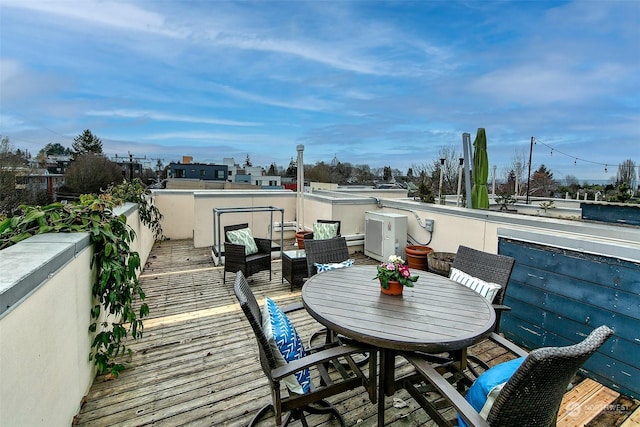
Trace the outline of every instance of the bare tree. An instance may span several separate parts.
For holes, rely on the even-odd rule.
[[[115,163],[104,157],[92,153],[88,153],[78,157],[68,169],[65,174],[66,189],[71,192],[81,194],[96,194],[105,189],[112,184],[117,184],[123,181],[122,169]]]
[[[0,141],[0,216],[9,214],[21,203],[19,193],[16,189],[16,178],[20,169],[24,166],[24,159],[15,154],[14,150],[9,138],[3,137]]]
[[[514,179],[514,192],[515,194],[517,189],[517,195],[526,195],[527,176],[525,178],[525,172],[528,171],[528,153],[526,149],[515,149],[511,161],[503,170],[503,175],[506,182],[509,182],[509,179]]]
[[[627,185],[629,189],[635,191],[637,183],[637,178],[636,165],[634,161],[629,158],[621,163],[618,167],[617,177],[616,184],[618,186],[623,184]]]
[[[440,177],[440,170],[442,166],[443,178],[442,194],[456,194],[458,182],[460,159],[462,156],[455,146],[444,146],[439,149],[438,158],[433,160],[429,163],[424,163],[420,165],[412,164],[411,168],[414,176],[423,177],[429,181],[431,189],[435,194],[438,194],[439,181]],[[441,159],[444,159],[444,165],[441,165]]]

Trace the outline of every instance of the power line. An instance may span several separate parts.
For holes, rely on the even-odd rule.
[[[613,166],[613,164],[594,161],[569,154],[557,149],[538,139],[533,136],[533,143],[536,144],[540,143],[551,150],[551,156],[555,152],[565,156],[574,160],[574,164],[577,164],[578,161],[597,165],[604,166],[605,173],[608,172],[608,166]],[[640,168],[640,165],[636,165],[635,168]]]

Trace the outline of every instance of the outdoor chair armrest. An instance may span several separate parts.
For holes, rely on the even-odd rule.
[[[228,259],[245,260],[246,258],[245,249],[244,245],[235,244],[228,242],[224,242],[224,249],[225,255]]]
[[[500,304],[492,304],[492,308],[493,307],[495,311],[511,311],[511,307],[509,306],[504,305]]]
[[[304,309],[304,306],[302,302],[296,302],[298,303],[294,303],[284,306],[282,306],[281,309],[285,314],[296,311]]]
[[[258,252],[261,253],[271,253],[271,241],[270,239],[258,238],[254,238],[254,242],[255,241],[258,248]]]
[[[417,373],[430,383],[443,397],[451,403],[458,412],[467,422],[470,427],[489,427],[488,421],[484,420],[457,390],[441,375],[436,370],[429,362],[425,360],[419,355],[409,352],[401,354],[405,359],[413,365]],[[411,383],[406,383],[407,388],[413,387]]]
[[[273,369],[271,373],[274,380],[280,380],[289,375],[309,367],[327,362],[338,357],[347,356],[364,352],[373,351],[371,347],[360,345],[337,345],[327,349],[310,354],[300,359],[295,360],[288,363],[284,366]]]
[[[518,357],[527,356],[528,352],[500,335],[495,333],[493,333],[487,338],[499,345],[518,356]]]

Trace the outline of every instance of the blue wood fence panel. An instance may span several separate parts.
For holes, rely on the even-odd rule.
[[[499,239],[499,253],[513,257],[517,260],[503,302],[513,309],[503,314],[500,329],[508,339],[528,349],[546,346],[561,346],[574,344],[582,340],[596,327],[605,324],[614,330],[615,334],[584,364],[582,373],[623,394],[635,398],[640,398],[640,264],[614,258],[594,255],[504,238]]]
[[[585,203],[580,204],[583,219],[620,224],[633,225],[640,226],[640,205],[633,204],[617,205],[612,205]]]

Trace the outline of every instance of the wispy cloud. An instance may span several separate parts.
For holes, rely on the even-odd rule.
[[[208,2],[61,0],[34,1],[0,0],[0,90],[2,134],[29,143],[31,152],[52,141],[66,143],[86,127],[105,140],[105,150],[136,145],[143,151],[202,156],[202,162],[250,151],[253,158],[287,165],[298,143],[306,144],[305,157],[309,162],[330,161],[334,154],[353,164],[389,165],[401,170],[434,157],[441,146],[460,145],[461,133],[487,127],[491,163],[507,164],[516,146],[525,145],[531,136],[561,143],[565,151],[596,152],[597,141],[628,141],[598,156],[611,165],[637,154],[640,110],[640,54],[638,50],[640,3],[631,1],[441,2],[313,2],[216,1]],[[551,157],[549,166],[566,167],[560,160]]]
[[[169,114],[151,111],[127,110],[115,109],[117,110],[88,110],[85,114],[89,116],[109,117],[116,118],[139,119],[144,119],[167,122],[177,122],[194,123],[218,125],[247,127],[245,126],[260,126],[259,122],[237,121],[221,119],[207,118],[192,116]]]

